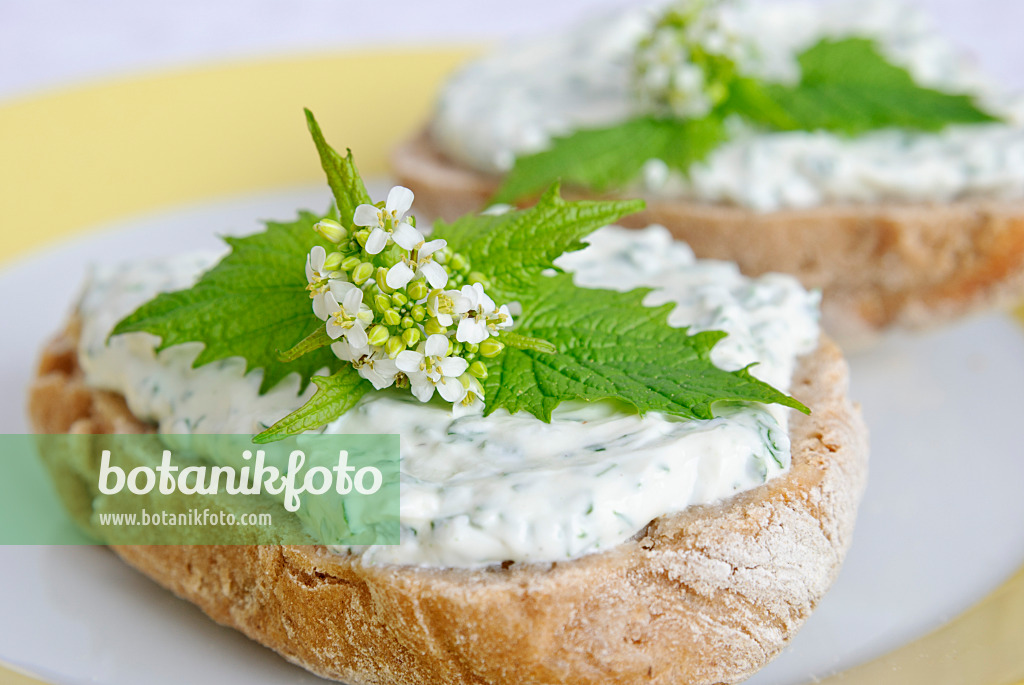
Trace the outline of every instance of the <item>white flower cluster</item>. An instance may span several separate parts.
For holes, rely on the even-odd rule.
[[[682,0],[673,5],[657,23],[652,33],[640,42],[634,55],[635,88],[642,107],[652,112],[684,118],[701,118],[709,113],[728,96],[729,85],[743,67],[751,62],[753,50],[737,29],[739,23],[736,8],[725,0]]]
[[[306,276],[314,314],[323,321],[335,355],[353,365],[375,388],[408,387],[421,402],[428,402],[436,390],[444,400],[453,403],[457,414],[482,410],[483,390],[480,380],[487,377],[486,359],[496,356],[504,346],[496,337],[514,323],[507,305],[498,306],[485,292],[482,275],[472,272],[464,257],[451,251],[444,240],[426,240],[409,214],[414,195],[408,188],[392,187],[383,206],[364,204],[356,207],[350,229],[328,218],[313,226],[320,235],[339,249],[329,254],[323,246],[315,246],[306,259]]]

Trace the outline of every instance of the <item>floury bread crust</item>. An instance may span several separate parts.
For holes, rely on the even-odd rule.
[[[688,242],[698,257],[736,261],[745,274],[754,276],[773,271],[795,274],[806,287],[823,290],[823,326],[845,345],[870,341],[879,331],[889,328],[917,329],[948,321],[971,312],[1002,304],[1024,295],[1024,201],[959,202],[935,205],[840,205],[804,210],[785,210],[763,213],[737,207],[653,198],[645,211],[621,219],[618,224],[639,229],[652,223],[663,224],[678,239]],[[392,160],[396,178],[415,192],[418,213],[448,220],[484,208],[497,189],[500,180],[449,161],[425,133],[397,149]],[[581,195],[566,191],[565,196],[581,199]]]
[[[801,360],[791,392],[814,410],[811,416],[794,413],[791,429],[794,461],[790,473],[715,506],[694,507],[656,519],[636,537],[607,552],[552,564],[507,564],[472,570],[402,566],[364,567],[357,555],[338,556],[321,547],[227,546],[137,546],[113,548],[128,563],[178,595],[198,605],[214,620],[232,627],[317,674],[355,684],[482,683],[705,684],[741,682],[775,656],[801,626],[834,579],[850,543],[857,507],[866,479],[868,438],[860,415],[847,398],[847,366],[835,345],[824,338],[817,351]],[[45,350],[30,397],[29,412],[37,432],[127,432],[152,430],[130,414],[121,397],[87,388],[77,362],[75,322]]]

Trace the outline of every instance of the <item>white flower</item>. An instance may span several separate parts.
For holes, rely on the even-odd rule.
[[[377,390],[384,389],[393,385],[399,372],[396,362],[388,357],[383,347],[372,347],[368,349],[354,349],[347,341],[343,340],[332,344],[331,348],[338,358],[344,361],[349,361],[362,377],[370,381]]]
[[[437,289],[429,293],[427,301],[427,310],[431,317],[435,318],[441,326],[447,327],[453,324],[454,299],[460,296],[457,290],[444,291]]]
[[[514,322],[506,304],[497,309],[493,300],[485,293],[480,283],[464,286],[454,301],[453,309],[455,314],[462,316],[456,332],[456,339],[461,342],[479,344],[492,335],[497,335],[500,329],[511,327]]]
[[[377,348],[372,355],[364,357],[361,365],[357,365],[358,372],[364,378],[370,381],[377,390],[389,387],[394,384],[396,377],[399,372],[396,362],[388,357],[382,348]]]
[[[459,379],[466,389],[466,395],[458,402],[454,403],[453,408],[453,413],[455,417],[459,417],[469,414],[482,414],[484,407],[484,391],[482,386],[478,379],[468,373],[463,375]]]
[[[325,296],[329,290],[329,281],[333,279],[339,279],[343,277],[342,271],[325,270],[326,250],[320,246],[314,246],[307,257],[305,270],[308,282],[307,289],[310,293],[314,314],[322,320],[326,320],[328,316],[325,300]]]
[[[411,207],[414,197],[413,191],[401,186],[395,186],[390,190],[383,211],[370,204],[364,204],[357,206],[354,213],[353,222],[356,226],[368,227],[372,229],[364,247],[368,254],[379,254],[387,245],[392,236],[392,232],[406,226],[414,230],[412,226],[403,221],[405,215]]]
[[[363,291],[351,283],[331,280],[329,292],[324,295],[325,305],[329,314],[326,325],[327,335],[336,340],[342,336],[351,346],[353,355],[367,347],[368,340],[365,329],[373,320],[373,314],[369,307],[362,303]]]
[[[458,403],[465,397],[467,390],[457,378],[468,370],[469,363],[461,357],[448,357],[449,340],[443,335],[436,334],[428,337],[416,351],[408,350],[399,353],[395,361],[399,370],[405,372],[410,381],[412,392],[422,402],[427,402],[432,397],[435,387],[447,402]]]
[[[426,242],[421,233],[408,224],[400,224],[393,234],[393,240],[403,248],[409,251],[411,257],[403,257],[402,261],[389,268],[385,283],[392,289],[401,289],[417,276],[424,276],[433,289],[444,288],[448,281],[448,275],[442,266],[434,261],[433,253],[447,245],[446,240],[439,239]]]

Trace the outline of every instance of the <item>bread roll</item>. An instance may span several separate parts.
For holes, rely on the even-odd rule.
[[[867,437],[860,413],[847,398],[847,367],[835,344],[823,338],[817,350],[800,361],[791,392],[814,410],[810,416],[792,415],[792,470],[762,486],[711,506],[697,506],[657,518],[630,540],[610,550],[569,561],[543,564],[508,563],[476,569],[362,565],[359,554],[338,555],[322,547],[229,546],[123,546],[113,548],[125,561],[177,595],[196,604],[214,620],[238,630],[312,672],[352,684],[557,683],[623,684],[627,683],[702,684],[740,682],[775,657],[798,630],[833,581],[850,543],[857,507],[866,479]],[[121,397],[86,387],[77,361],[75,321],[46,348],[30,394],[29,413],[36,432],[133,432],[153,430],[132,415]]]
[[[651,197],[646,210],[617,221],[621,225],[639,229],[655,222],[668,228],[675,238],[687,242],[698,257],[736,261],[745,275],[755,276],[774,271],[793,274],[807,287],[823,291],[823,327],[845,346],[864,345],[889,328],[919,329],[953,320],[971,312],[1007,304],[1024,295],[1024,201],[973,201],[925,205],[841,205],[762,212],[730,206]],[[500,179],[454,163],[424,133],[399,147],[391,158],[397,180],[415,192],[418,211],[426,217],[440,217],[447,220],[484,208],[499,186]],[[589,196],[569,188],[563,190],[567,198],[584,199]]]

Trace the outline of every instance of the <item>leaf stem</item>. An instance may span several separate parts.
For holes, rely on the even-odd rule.
[[[510,347],[525,350],[531,350],[547,354],[552,354],[557,352],[557,348],[551,343],[543,339],[526,336],[512,332],[505,332],[500,337],[501,341]]]
[[[334,341],[328,334],[325,326],[319,326],[316,330],[290,349],[286,351],[277,353],[278,360],[282,362],[291,362],[309,353],[333,343]]]

